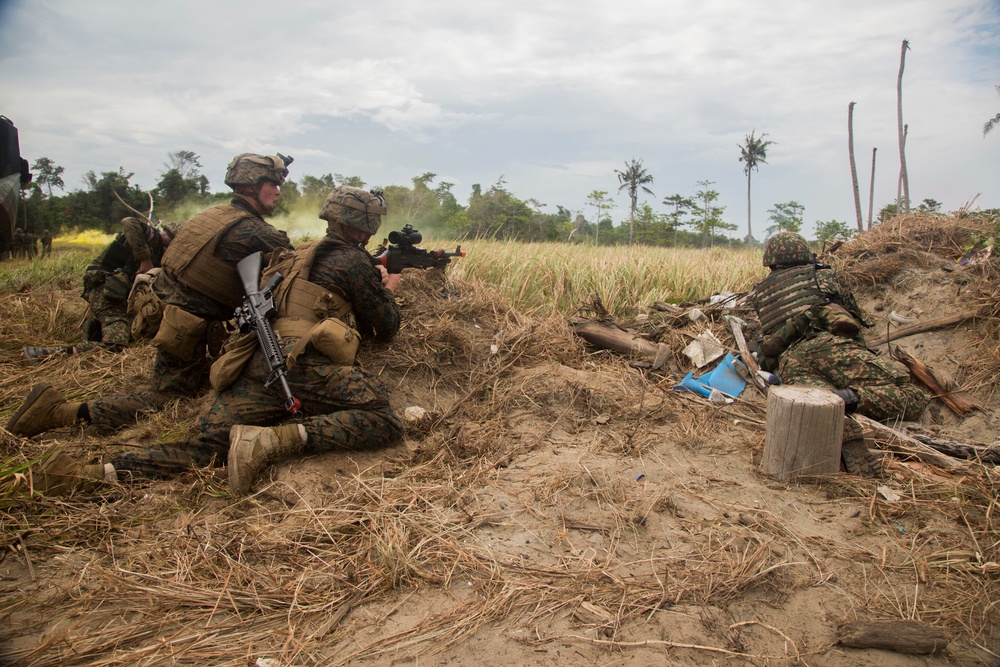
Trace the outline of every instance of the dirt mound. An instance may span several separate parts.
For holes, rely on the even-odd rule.
[[[426,414],[407,423],[406,442],[386,451],[323,455],[276,465],[255,496],[237,501],[230,497],[224,471],[205,468],[171,481],[111,487],[100,496],[65,499],[4,497],[0,662],[29,665],[152,664],[232,665],[395,664],[651,664],[974,665],[997,660],[1000,561],[995,500],[1000,480],[992,465],[966,461],[955,471],[887,455],[888,478],[874,481],[837,474],[811,484],[780,483],[761,473],[766,397],[750,388],[732,405],[716,405],[672,388],[691,365],[679,350],[707,327],[732,348],[736,346],[720,316],[735,311],[752,325],[752,311],[702,304],[707,323],[655,309],[622,327],[671,349],[665,371],[583,345],[561,319],[524,316],[485,288],[453,283],[442,272],[407,272],[399,295],[406,324],[392,345],[362,347],[360,362],[385,380],[400,413],[417,406]],[[879,335],[968,309],[970,320],[891,341],[945,374],[984,407],[961,417],[936,398],[919,425],[925,433],[986,446],[1000,441],[995,382],[1000,369],[996,322],[998,261],[981,253],[962,265],[972,246],[991,236],[994,222],[984,217],[913,217],[898,219],[824,257],[853,280]],[[39,367],[21,368],[16,355],[30,340],[24,321],[39,321],[55,303],[57,316],[78,322],[76,292],[52,289],[19,294],[0,305],[0,417],[5,423],[33,383],[44,378],[73,397],[120,391],[149,379],[152,355],[149,348],[57,358]],[[198,401],[181,401],[140,425],[111,435],[67,428],[30,441],[0,431],[5,458],[28,461],[55,440],[96,461],[126,444],[174,439],[192,430]],[[926,657],[838,646],[838,628],[846,622],[907,619],[948,634],[945,653]]]

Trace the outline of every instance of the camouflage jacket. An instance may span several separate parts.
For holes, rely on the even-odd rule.
[[[310,273],[309,282],[343,293],[352,306],[355,317],[357,330],[363,337],[383,341],[390,340],[398,332],[400,325],[400,311],[392,293],[382,285],[380,272],[372,265],[371,255],[361,246],[344,244],[332,244],[325,247],[318,253]]]
[[[234,197],[230,205],[247,212],[249,216],[240,221],[223,234],[216,247],[214,256],[234,269],[239,261],[254,252],[261,251],[266,259],[274,249],[279,247],[293,249],[285,232],[277,229],[262,219],[259,215],[249,204],[239,197]],[[174,305],[194,315],[210,320],[223,321],[231,319],[234,314],[233,310],[173,279],[164,272],[159,274],[153,284],[153,290],[160,299],[168,304]]]
[[[150,259],[154,266],[160,266],[165,247],[157,230],[149,224],[135,218],[128,217],[122,220],[123,232],[105,248],[99,256],[95,258],[87,268],[87,272],[97,270],[109,273],[120,272],[128,277],[130,281],[134,278],[143,259]]]
[[[829,304],[814,307],[807,312],[789,318],[758,342],[759,365],[765,370],[772,371],[777,368],[780,355],[786,350],[802,340],[808,340],[825,331],[856,340],[861,347],[866,346],[862,328],[871,326],[850,289],[836,271],[824,265],[817,265],[815,276],[818,289],[827,299]]]

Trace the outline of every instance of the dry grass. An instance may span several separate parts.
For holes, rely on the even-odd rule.
[[[824,506],[865,508],[858,519],[871,539],[854,540],[796,527],[773,511],[727,495],[738,483],[693,472],[673,486],[638,483],[587,464],[535,469],[553,450],[590,453],[595,461],[640,463],[663,454],[664,440],[693,456],[707,448],[711,457],[760,458],[761,436],[734,430],[731,442],[719,434],[763,422],[761,400],[752,398],[720,410],[668,390],[677,378],[643,374],[606,353],[588,352],[558,316],[526,315],[496,292],[429,272],[407,275],[402,292],[405,327],[392,346],[362,349],[361,361],[400,393],[430,409],[430,421],[408,427],[407,446],[388,451],[381,468],[329,475],[321,487],[308,489],[277,479],[243,501],[230,497],[224,471],[202,468],[171,481],[112,487],[97,497],[24,498],[24,467],[48,444],[0,433],[6,492],[0,492],[0,540],[6,565],[20,574],[1,586],[0,660],[28,665],[247,665],[264,656],[288,665],[396,662],[445,651],[487,628],[535,628],[516,642],[686,649],[707,660],[805,660],[828,647],[796,644],[785,631],[757,621],[732,623],[712,611],[753,599],[775,608],[796,590],[835,586],[858,618],[915,618],[948,629],[968,646],[990,642],[1000,607],[997,472],[979,465],[956,477],[918,465],[894,463],[894,482],[906,491],[895,504],[880,500],[873,482],[838,475],[820,483]],[[140,346],[118,356],[99,353],[57,359],[32,369],[18,365],[17,351],[44,330],[55,342],[73,336],[78,297],[70,290],[39,290],[16,302],[0,302],[5,341],[0,351],[0,410],[6,419],[32,384],[45,378],[75,398],[111,393],[148,379],[152,351]],[[113,436],[64,430],[53,435],[77,453],[99,457],[124,443],[171,440],[191,429],[198,402],[190,400]],[[633,641],[629,631],[668,610],[700,608],[705,630],[717,630],[714,642]],[[689,341],[685,322],[652,315],[635,323],[640,331],[673,347]],[[439,602],[416,616],[399,617],[419,595]],[[38,327],[55,304],[63,314],[48,328]],[[495,540],[521,534],[531,537],[531,546]],[[775,496],[795,491],[773,486]]]

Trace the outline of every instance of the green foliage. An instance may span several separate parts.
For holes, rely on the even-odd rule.
[[[931,198],[925,198],[917,209],[920,212],[924,212],[933,213],[940,212],[942,204],[936,200]]]
[[[702,188],[695,193],[696,202],[692,208],[693,219],[687,223],[701,235],[701,246],[706,247],[714,245],[717,232],[736,229],[736,225],[725,222],[722,218],[725,208],[714,205],[720,196],[718,191],[708,188],[715,182],[704,180],[696,184]]]
[[[37,159],[32,167],[35,182],[47,188],[49,197],[52,198],[52,189],[53,187],[63,190],[65,185],[61,175],[64,173],[64,168],[55,164],[50,158],[45,157],[41,157]]]
[[[815,224],[815,232],[817,240],[824,242],[839,240],[847,240],[857,232],[845,222],[834,220],[828,221],[817,221]]]
[[[792,201],[775,204],[773,209],[768,210],[769,218],[774,224],[766,229],[768,238],[776,233],[785,231],[790,232],[799,233],[803,224],[804,206],[796,201]]]
[[[633,159],[625,163],[625,170],[615,170],[620,184],[619,191],[626,190],[630,200],[630,222],[629,245],[633,245],[634,237],[634,226],[638,192],[641,190],[651,195],[655,194],[646,185],[653,183],[653,178],[642,165],[642,159]]]
[[[168,169],[161,174],[161,178],[153,190],[157,208],[160,215],[169,218],[178,218],[177,211],[184,205],[194,201],[207,202],[210,195],[208,191],[209,181],[198,169],[202,168],[199,156],[192,151],[183,150],[168,154],[168,160],[164,165]]]

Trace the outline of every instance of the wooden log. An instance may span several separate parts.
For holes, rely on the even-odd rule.
[[[901,653],[916,655],[929,655],[939,653],[948,645],[948,637],[941,629],[915,621],[889,621],[887,622],[854,622],[843,625],[838,630],[838,641],[841,645],[853,648],[872,648],[890,650]]]
[[[612,350],[622,354],[652,361],[656,359],[659,349],[659,345],[615,327],[601,324],[587,319],[574,317],[569,320],[570,329],[576,334],[595,347]]]
[[[1000,447],[995,445],[990,446],[959,442],[916,430],[912,427],[907,429],[910,436],[916,440],[939,452],[956,458],[977,460],[995,465],[1000,464]]]
[[[931,392],[932,396],[940,399],[959,416],[963,416],[976,409],[983,409],[981,405],[967,393],[955,387],[954,381],[949,378],[942,382],[943,373],[936,372],[914,356],[898,346],[892,347],[894,357],[900,360],[910,371],[913,376]]]
[[[887,344],[890,338],[894,341],[906,337],[917,334],[962,324],[966,321],[975,318],[970,314],[960,314],[932,320],[922,323],[916,324],[901,328],[875,340],[867,342],[868,347],[876,347]]]
[[[943,454],[904,433],[864,416],[856,414],[852,416],[868,431],[874,432],[876,437],[884,442],[887,450],[911,456],[925,463],[932,464],[947,470],[961,470],[968,467],[969,463]]]
[[[844,401],[828,390],[801,385],[771,387],[768,393],[765,444],[763,463],[765,472],[783,480],[805,475],[815,475],[839,472],[844,421]]]

